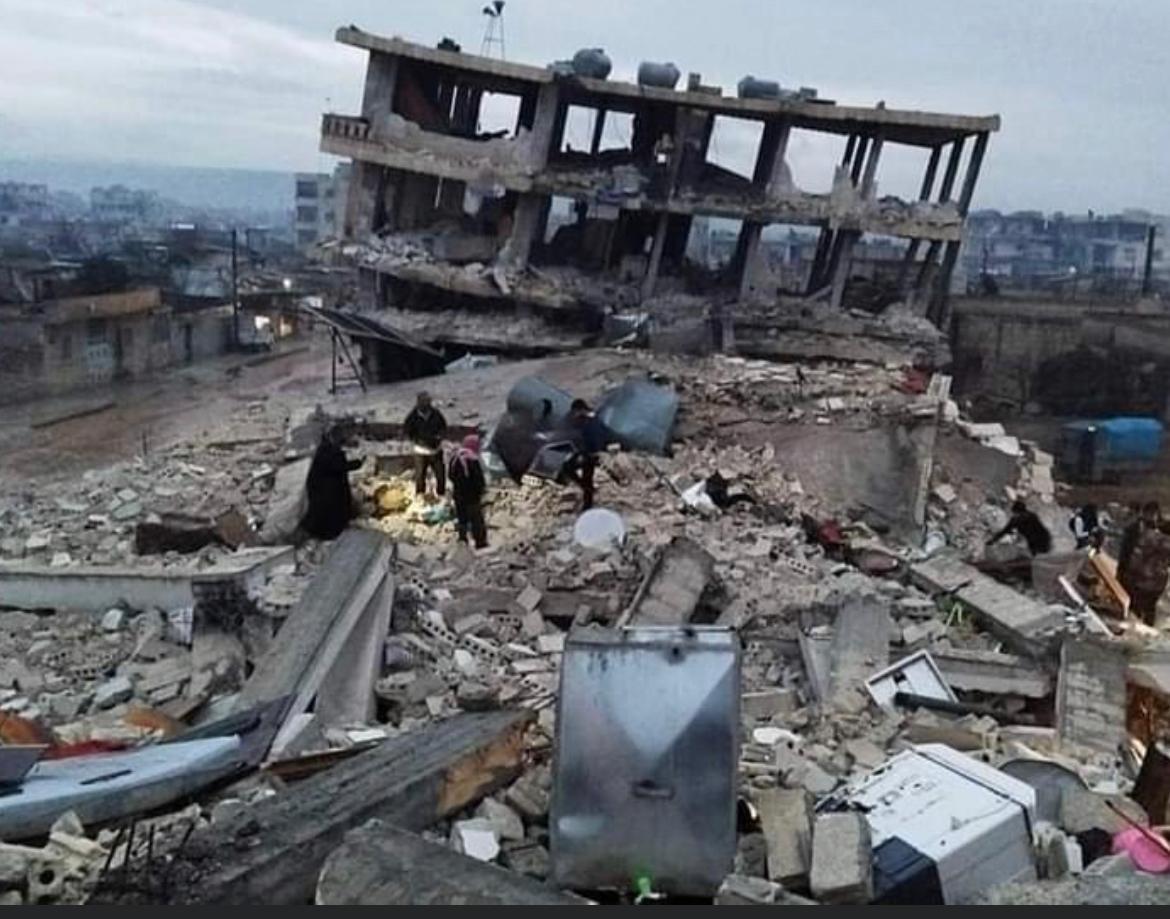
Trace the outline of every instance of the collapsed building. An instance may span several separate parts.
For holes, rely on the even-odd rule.
[[[344,224],[345,253],[360,266],[360,299],[365,309],[400,309],[402,322],[431,345],[486,351],[518,348],[535,353],[568,350],[622,331],[621,314],[640,313],[671,349],[692,350],[698,342],[767,357],[759,340],[800,328],[801,312],[778,317],[775,306],[823,298],[839,314],[855,281],[853,251],[865,233],[903,242],[885,280],[896,299],[943,326],[951,276],[986,148],[1000,119],[849,106],[747,80],[734,98],[690,75],[684,90],[672,65],[643,65],[639,84],[579,74],[564,66],[543,68],[465,54],[449,41],[433,48],[348,27],[338,30],[337,41],[369,52],[361,114],[323,116],[321,151],[354,160]],[[782,289],[770,282],[761,255],[763,232],[775,224],[819,229],[815,255],[803,279]],[[798,136],[814,134],[845,140],[829,193],[803,191],[788,164],[787,150]],[[878,194],[882,151],[895,144],[929,152],[917,201]],[[730,262],[714,273],[686,258],[693,231],[711,219],[740,223]],[[740,175],[715,161],[712,140],[719,128],[736,123],[757,138],[752,175]],[[591,119],[589,149],[575,150],[566,125]],[[490,111],[510,111],[501,131],[482,131]],[[605,145],[608,124],[622,140],[620,148]]]

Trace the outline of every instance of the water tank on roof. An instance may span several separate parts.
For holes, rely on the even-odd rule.
[[[572,59],[573,73],[578,76],[603,80],[607,78],[612,70],[612,62],[602,48],[593,48],[579,50]]]
[[[738,98],[743,99],[778,99],[781,94],[781,88],[779,83],[775,81],[758,79],[748,74],[738,84]]]
[[[669,89],[674,89],[681,76],[679,69],[672,63],[642,62],[639,67],[637,75],[638,85]]]

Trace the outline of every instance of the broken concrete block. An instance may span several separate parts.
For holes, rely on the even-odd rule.
[[[716,895],[715,905],[774,905],[815,906],[815,902],[786,891],[782,886],[762,878],[745,876],[736,874],[725,878]]]
[[[778,715],[789,714],[798,708],[798,701],[795,691],[790,689],[775,689],[761,692],[746,693],[742,695],[741,709],[744,715],[759,720],[768,720]]]
[[[846,812],[820,815],[816,820],[813,829],[810,889],[816,899],[829,904],[867,904],[872,898],[872,843],[868,824],[863,814]]]
[[[499,696],[496,690],[482,683],[474,681],[464,681],[458,686],[456,694],[456,703],[462,710],[472,712],[480,712],[493,710],[499,706]]]
[[[118,676],[98,687],[94,694],[94,706],[99,709],[107,709],[123,702],[129,701],[134,696],[134,687],[128,677]]]
[[[740,835],[737,842],[737,849],[734,865],[735,874],[751,877],[768,877],[767,857],[768,853],[767,838],[763,832],[744,834]]]
[[[845,742],[844,747],[845,752],[853,759],[856,765],[864,769],[873,769],[882,764],[888,757],[884,750],[865,738],[857,738]]]
[[[5,843],[0,843],[0,885],[7,886],[23,885],[27,876],[30,865],[37,863],[42,856],[41,850],[23,846]]]
[[[1115,836],[1132,825],[1114,811],[1110,806],[1121,811],[1132,821],[1142,825],[1148,825],[1148,818],[1140,804],[1121,795],[1101,795],[1082,788],[1066,787],[1061,793],[1059,822],[1062,829],[1073,836],[1096,828]]]
[[[503,863],[511,870],[517,873],[542,880],[547,878],[551,871],[551,859],[548,851],[542,844],[530,842],[522,843],[505,843],[503,847]]]
[[[532,585],[528,585],[516,598],[517,604],[527,612],[533,612],[540,604],[543,598],[543,594]]]
[[[450,839],[451,847],[456,851],[481,861],[488,862],[494,861],[501,851],[498,836],[492,822],[481,818],[455,822],[453,826]]]
[[[462,618],[455,622],[453,628],[456,634],[461,636],[474,633],[490,624],[488,617],[482,614],[477,613]]]
[[[140,516],[142,512],[142,505],[138,502],[130,502],[119,505],[113,509],[110,516],[115,520],[120,521],[126,521]]]
[[[945,483],[941,483],[934,488],[932,492],[933,496],[941,502],[948,505],[954,502],[957,497],[957,493],[953,486]]]
[[[820,796],[828,794],[838,786],[839,779],[822,768],[816,762],[806,761],[806,768],[800,778],[800,786],[813,795]]]
[[[211,809],[210,820],[213,825],[221,825],[230,821],[246,810],[248,806],[244,801],[236,798],[227,798],[216,803]]]
[[[472,677],[478,675],[480,669],[478,663],[473,655],[464,649],[458,648],[453,653],[453,660],[456,668],[465,676]]]
[[[767,845],[768,876],[774,881],[790,886],[803,886],[808,878],[811,856],[813,799],[804,789],[771,789],[758,792],[754,798],[761,826]]]
[[[523,634],[530,638],[535,638],[543,634],[545,630],[545,621],[539,612],[531,611],[524,614],[521,621]]]
[[[522,819],[511,807],[492,798],[486,798],[476,811],[476,817],[482,818],[488,821],[496,831],[496,835],[502,840],[511,841],[522,841],[525,837],[524,825]]]
[[[540,652],[544,654],[563,653],[566,637],[564,633],[558,633],[553,634],[541,635],[537,636],[537,646]]]
[[[542,822],[547,818],[550,802],[550,797],[547,789],[543,788],[536,779],[529,775],[524,775],[510,786],[504,796],[505,802],[516,810],[529,822]]]
[[[102,629],[107,632],[117,632],[122,628],[125,622],[126,614],[125,610],[115,607],[108,610],[103,616],[101,622]]]

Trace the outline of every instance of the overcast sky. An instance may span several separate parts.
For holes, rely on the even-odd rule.
[[[1137,206],[1170,213],[1170,104],[1164,101],[1170,33],[1168,0],[595,0],[509,0],[505,15],[508,58],[541,65],[587,46],[603,46],[615,61],[615,78],[632,76],[640,60],[670,60],[731,92],[744,73],[779,80],[784,87],[811,86],[839,102],[1002,116],[1003,130],[993,137],[975,206],[1108,211]],[[350,24],[431,44],[446,35],[477,51],[485,28],[480,1],[460,0],[0,0],[0,157],[48,156],[293,170],[328,168],[331,162],[316,152],[320,111],[357,112],[365,63],[362,52],[332,42],[336,26]],[[824,190],[833,149],[801,137],[789,151],[795,179],[803,188]],[[879,191],[906,195],[914,188],[918,157],[890,154]],[[747,137],[730,129],[716,136],[720,156],[737,165],[748,156]]]

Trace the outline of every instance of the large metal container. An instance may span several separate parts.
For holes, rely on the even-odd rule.
[[[578,76],[586,77],[603,80],[608,77],[612,69],[612,62],[603,49],[597,48],[579,50],[572,59],[573,72]]]
[[[642,62],[639,67],[637,74],[637,81],[639,85],[668,89],[674,89],[680,79],[681,73],[674,63]]]
[[[562,661],[550,830],[554,881],[560,886],[582,890],[633,889],[645,878],[655,891],[680,895],[712,895],[733,866],[736,849],[736,775],[739,745],[740,641],[730,630],[711,627],[661,627],[616,630],[586,629],[571,634]]]

